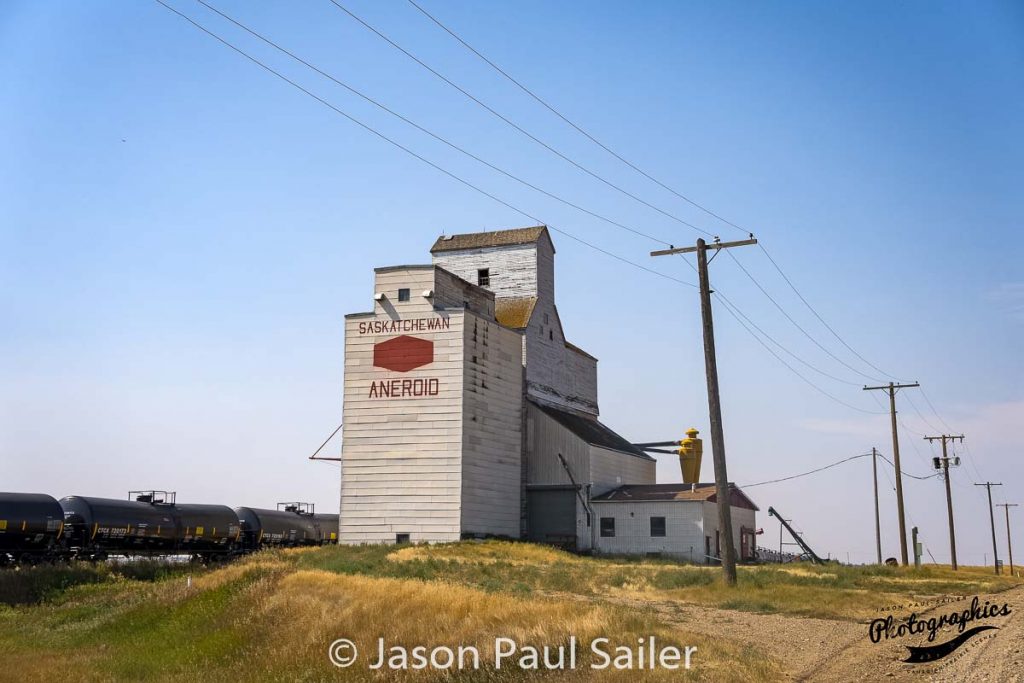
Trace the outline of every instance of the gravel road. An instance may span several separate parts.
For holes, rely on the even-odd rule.
[[[869,622],[852,622],[725,610],[672,601],[652,601],[603,595],[602,600],[656,613],[661,620],[689,631],[747,643],[778,661],[786,672],[786,681],[849,683],[871,681],[961,681],[1024,682],[1024,586],[1000,593],[979,595],[979,603],[1008,604],[1009,615],[982,620],[968,625],[992,625],[997,627],[974,636],[948,656],[930,663],[910,664],[902,662],[909,654],[908,646],[926,646],[945,642],[959,635],[955,627],[939,630],[932,643],[928,643],[926,634],[909,636],[874,643],[869,639]],[[913,611],[925,619],[964,610],[970,606],[972,595],[961,600],[942,602],[937,598],[923,606],[895,609],[892,613],[895,618],[905,618]]]

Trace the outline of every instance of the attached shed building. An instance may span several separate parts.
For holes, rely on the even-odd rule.
[[[712,483],[684,484],[626,485],[596,496],[591,501],[598,531],[598,552],[615,554],[658,555],[702,563],[721,557],[720,527],[718,520],[716,485]],[[731,488],[731,510],[734,543],[738,544],[737,559],[754,560],[756,539],[755,516],[758,508],[739,488]]]

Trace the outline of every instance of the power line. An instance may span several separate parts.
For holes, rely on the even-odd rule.
[[[333,5],[438,78],[490,113],[534,142],[578,169],[609,187],[643,205],[677,222],[708,236],[715,236],[711,233],[643,199],[591,170],[532,134],[501,113],[497,111],[420,59],[376,28],[352,12],[336,0],[329,0]]]
[[[557,227],[504,200],[440,166],[335,106],[326,100],[257,59],[161,0],[153,0],[229,48],[252,62],[360,127],[447,176],[502,205],[577,242],[617,260],[654,275],[695,289],[696,285],[649,268],[598,246]]]
[[[723,298],[719,292],[715,292],[716,296],[725,306],[725,308],[749,334],[781,363],[794,374],[817,391],[833,401],[848,408],[862,413],[871,414],[885,414],[879,412],[866,410],[853,405],[840,399],[823,389],[800,373],[782,358],[770,347],[751,329],[746,324],[732,309],[730,302]]]
[[[773,338],[741,311],[722,293],[720,289],[716,289],[716,294],[730,305],[756,330],[781,350],[794,359],[810,369],[828,378],[841,383],[853,386],[861,386],[860,382],[854,382],[846,380],[828,373],[813,365],[789,350]]]
[[[799,331],[829,356],[850,370],[865,378],[873,380],[877,379],[858,370],[841,359],[834,354],[807,332],[778,302],[752,275],[733,254],[726,252],[733,261],[742,271],[773,304]]]
[[[762,243],[758,242],[762,251],[778,272],[783,279],[823,326],[831,332],[841,344],[862,361],[883,376],[893,378],[895,376],[885,372],[870,362],[850,346],[836,331],[833,327],[829,325],[809,302],[800,292],[775,260],[768,252]]]
[[[978,479],[987,479],[982,476],[975,462],[975,458],[969,444],[964,443],[964,446],[967,452],[968,458],[968,462]],[[976,491],[981,492],[977,489],[973,489]]]
[[[909,392],[905,397],[911,405],[914,410],[922,421],[928,428],[937,433],[941,433],[943,431],[936,427],[931,421],[926,418],[913,400]]]
[[[803,477],[830,469],[842,464],[865,457],[871,457],[873,453],[865,453],[846,458],[832,463],[828,465],[805,472],[777,479],[742,485],[738,488],[745,489],[763,485],[778,483],[787,481]],[[903,475],[919,480],[925,480],[933,478],[938,474],[934,474],[922,477],[903,472]],[[890,465],[894,467],[893,463],[881,453],[876,453]]]
[[[726,310],[737,320],[743,328],[784,366],[800,379],[822,394],[841,405],[866,414],[885,414],[882,412],[868,411],[845,402],[826,391],[802,375],[775,353],[741,320],[741,316],[773,343],[788,354],[807,366],[819,373],[841,382],[845,381],[828,374],[800,358],[791,352],[760,328],[734,304],[724,294],[719,287],[714,292],[726,306]],[[696,272],[695,267],[680,253],[679,255],[690,268]]]
[[[596,138],[563,114],[472,46],[447,26],[441,22],[413,0],[408,0],[411,5],[478,57],[504,77],[548,110],[585,137],[615,158],[633,170],[672,194],[707,214],[744,233],[748,231],[681,193],[649,174]]]
[[[946,428],[950,432],[955,430],[950,429],[948,425],[941,416],[938,412],[926,393],[922,387],[921,392],[923,397],[935,416]]]
[[[194,26],[274,75],[341,115],[389,143],[448,176],[501,204],[539,223],[545,223],[541,219],[507,202],[441,167],[401,144],[377,131],[368,125],[356,119],[307,89],[283,75],[177,10],[157,0],[160,4],[186,20]],[[205,6],[293,58],[342,86],[347,88],[375,104],[379,103],[350,88],[343,83],[309,63],[229,17],[207,3],[199,0]],[[548,223],[548,227],[604,254],[645,271],[684,285],[695,286],[689,283],[645,267],[610,252]],[[800,378],[835,401],[852,409],[864,412],[868,412],[844,402],[829,394],[797,372],[769,348],[767,349]],[[419,128],[415,124],[380,104],[384,109]],[[663,241],[651,236],[630,230],[665,245]],[[748,329],[758,342],[763,344],[759,338]],[[735,307],[736,313],[730,312],[734,315],[741,313],[739,308]],[[773,340],[781,349],[783,347]],[[787,350],[790,355],[796,356]]]
[[[414,0],[407,0],[412,6],[484,62],[557,117],[609,154],[633,170],[672,194],[707,214],[744,233],[749,231],[678,191],[651,175],[595,137],[498,65],[470,44],[453,30],[431,14]],[[788,285],[823,326],[849,351],[867,365],[884,376],[891,377],[890,373],[885,372],[870,362],[849,345],[824,319],[802,294],[762,244],[760,244],[762,251]]]
[[[582,211],[644,237],[663,244],[668,243],[578,206],[529,183],[486,161],[431,132],[344,83],[239,22],[202,0],[197,0],[204,6],[304,65],[407,123],[478,161],[536,190]],[[544,221],[459,177],[384,135],[341,110],[207,29],[180,12],[161,2],[159,3],[188,21],[196,27],[243,56],[353,122],[416,158],[497,202],[539,223]],[[651,273],[682,284],[693,285],[645,267],[603,249],[550,224],[550,228],[602,253]],[[772,353],[788,368],[815,388],[841,404],[856,410],[868,412],[846,403],[825,392],[797,372],[769,348]],[[802,360],[761,330],[772,342],[798,360],[816,371],[834,379],[838,379]],[[737,306],[733,305],[734,311],[748,319]],[[760,343],[760,339],[747,328]]]
[[[928,480],[939,475],[935,473],[925,476],[919,476],[911,474],[901,470],[901,474],[910,478],[918,480]],[[891,466],[895,468],[895,464],[880,452],[877,454]]]
[[[965,458],[975,475],[979,480],[984,479],[975,461],[975,458],[969,444],[965,442],[962,444],[967,452],[967,457]],[[950,432],[954,431],[949,426],[937,410],[922,386],[921,393],[931,411],[944,427]],[[980,490],[973,487],[969,487],[973,490],[981,494]]]
[[[424,127],[414,121],[314,65],[203,0],[195,0],[201,4],[250,34],[364,100],[454,150],[527,187],[561,203],[607,223],[658,243],[671,246],[668,242],[581,206],[558,195],[544,189],[494,164]]]
[[[882,468],[882,470],[885,474],[886,478],[890,481],[891,486],[894,491],[896,490],[896,486],[892,475],[887,468]],[[905,513],[910,520],[911,524],[915,527],[919,527],[910,510],[908,508]],[[891,466],[893,464],[889,461],[886,461],[889,462]]]
[[[777,479],[759,482],[752,484],[748,484],[738,487],[742,489],[752,488],[758,486],[783,482],[799,478],[820,472],[854,460],[866,457],[871,457],[873,453],[866,453],[849,457],[819,468],[798,474]]]
[[[919,387],[922,395],[933,414],[946,429],[949,433],[953,431],[939,413],[923,387]],[[967,452],[966,461],[978,479],[986,479],[981,474],[974,457],[969,444],[965,442],[962,444]],[[924,416],[913,401],[910,402],[921,419],[933,429],[938,432],[943,431],[938,429],[928,420]],[[969,487],[980,495],[984,496],[979,489],[973,487]],[[919,432],[915,432],[922,436]]]

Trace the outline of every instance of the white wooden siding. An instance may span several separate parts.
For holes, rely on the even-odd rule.
[[[666,556],[697,563],[703,563],[704,545],[704,509],[702,501],[686,501],[642,502],[591,502],[595,515],[595,552],[606,554],[633,554],[660,553]],[[655,516],[666,517],[666,537],[652,537],[650,533],[650,518]],[[615,537],[600,537],[600,520],[603,516],[615,518]]]
[[[756,529],[756,514],[754,510],[732,506],[731,511],[731,518],[733,529],[733,543],[737,558],[741,557],[741,543],[740,528]],[[703,502],[706,521],[706,535],[710,537],[712,554],[715,550],[715,533],[719,528],[718,520],[717,503],[709,502]]]
[[[526,484],[571,484],[570,479],[557,456],[559,452],[564,456],[577,484],[586,484],[590,482],[590,446],[584,441],[533,404],[527,403],[527,465]]]
[[[413,541],[458,541],[461,529],[464,355],[464,313],[460,310],[436,312],[432,300],[422,297],[423,290],[438,289],[434,268],[387,269],[376,274],[375,291],[386,293],[384,301],[375,303],[374,314],[347,316],[345,326],[345,367],[341,472],[340,543],[394,542],[397,533],[409,533]],[[395,320],[418,318],[446,318],[450,328],[410,335],[434,342],[434,362],[402,374],[373,366],[373,345],[401,334],[360,334],[358,324],[376,319]],[[439,379],[439,395],[424,397],[369,398],[370,384],[376,380],[432,378]],[[410,302],[397,302],[397,289],[410,288]]]
[[[469,314],[464,327],[463,425],[461,526],[463,533],[518,537],[520,532],[521,496],[520,478],[522,465],[522,367],[519,355],[521,335],[490,320]]]
[[[656,484],[656,463],[653,459],[644,458],[596,446],[590,446],[590,482],[592,486],[592,495],[599,495],[625,484]]]
[[[444,251],[433,255],[433,263],[474,284],[478,284],[478,270],[489,268],[490,284],[486,287],[498,297],[537,296],[538,288],[537,249],[535,244],[525,244],[456,251]]]
[[[433,263],[475,284],[480,269],[488,268],[490,279],[488,287],[498,297],[537,297],[537,303],[523,339],[523,357],[526,368],[527,394],[542,400],[593,415],[598,415],[596,361],[565,346],[566,339],[555,303],[554,248],[549,239],[541,238],[538,243],[441,252],[434,255]]]

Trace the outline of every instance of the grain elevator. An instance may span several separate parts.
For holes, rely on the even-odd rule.
[[[625,486],[655,485],[655,460],[598,420],[597,359],[566,339],[555,300],[555,248],[546,226],[443,236],[432,245],[430,264],[379,267],[374,270],[373,310],[345,316],[345,368],[341,468],[341,543],[443,542],[475,537],[509,537],[555,543],[578,551],[601,550],[602,533],[595,509],[606,496]]]

